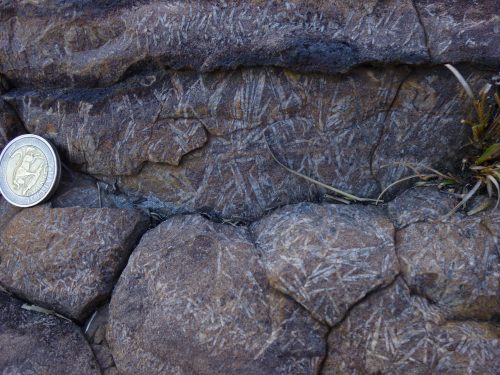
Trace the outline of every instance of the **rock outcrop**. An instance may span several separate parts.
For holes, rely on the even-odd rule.
[[[227,73],[159,72],[134,76],[124,82],[106,89],[13,90],[4,96],[17,110],[28,131],[49,138],[75,167],[118,186],[124,192],[144,200],[143,206],[167,214],[209,211],[222,217],[255,220],[268,210],[281,205],[317,198],[321,194],[316,187],[286,171],[273,160],[266,142],[279,159],[290,167],[321,181],[360,196],[377,197],[380,189],[409,172],[395,163],[416,162],[439,168],[450,168],[460,162],[455,155],[467,141],[466,128],[459,123],[464,114],[463,98],[459,87],[444,68],[423,70],[413,73],[404,68],[376,69],[361,68],[343,76],[323,76],[294,73],[277,69],[258,68]],[[480,87],[484,73],[470,70],[469,80]]]
[[[489,320],[500,316],[500,210],[495,209],[470,217],[460,214],[449,215],[450,210],[456,205],[455,199],[434,189],[413,189],[402,194],[389,205],[389,211],[398,226],[404,226],[397,232],[396,239],[402,274],[408,285],[414,292],[426,297],[451,319],[466,319]]]
[[[409,188],[411,180],[396,185],[384,194],[385,205],[370,205],[388,185],[425,167],[456,174],[468,152],[469,128],[460,122],[473,110],[461,84],[442,64],[453,63],[477,93],[500,69],[500,11],[495,0],[276,1],[82,0],[0,0],[0,152],[11,139],[26,132],[42,136],[56,145],[64,165],[60,187],[46,204],[28,209],[15,208],[0,197],[0,374],[206,375],[455,374],[500,374],[500,220],[498,207],[469,217],[486,198],[448,215],[459,202],[458,196],[431,188]],[[316,180],[368,200],[344,206],[326,190],[286,170],[280,163]]]
[[[311,71],[327,73],[342,72],[361,64],[414,64],[444,62],[472,62],[497,65],[499,53],[496,47],[498,14],[495,0],[472,3],[465,0],[455,1],[451,7],[447,1],[403,0],[351,2],[298,0],[275,3],[260,0],[254,3],[213,1],[190,3],[168,0],[164,1],[64,2],[46,0],[41,2],[4,1],[0,6],[0,54],[4,57],[0,63],[0,71],[16,85],[53,86],[104,86],[114,83],[141,63],[152,61],[176,69],[207,71],[233,69],[240,66],[278,66],[300,71]]]

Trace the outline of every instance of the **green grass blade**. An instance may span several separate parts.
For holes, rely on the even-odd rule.
[[[487,161],[494,159],[500,156],[500,143],[495,143],[487,148],[483,153],[475,162],[476,165],[480,165]]]

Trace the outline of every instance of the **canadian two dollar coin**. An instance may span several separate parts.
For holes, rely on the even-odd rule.
[[[44,201],[50,197],[57,188],[60,178],[61,171],[60,160],[57,151],[53,145],[43,138],[35,135],[28,134],[17,137],[8,143],[0,155],[0,191],[4,198],[10,203],[19,207],[29,207],[34,206]]]

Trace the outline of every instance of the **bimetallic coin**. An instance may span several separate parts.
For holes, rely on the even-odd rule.
[[[0,156],[0,191],[4,198],[10,203],[16,206],[23,207],[29,207],[37,205],[50,197],[57,188],[60,178],[60,160],[56,149],[47,141],[41,137],[29,134],[17,137],[6,145]]]

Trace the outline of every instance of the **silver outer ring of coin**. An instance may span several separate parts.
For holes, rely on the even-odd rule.
[[[6,145],[0,155],[0,192],[5,199],[13,205],[20,207],[31,207],[43,202],[49,198],[55,191],[58,187],[61,175],[61,165],[59,156],[56,149],[50,142],[39,136],[31,134],[26,134],[15,138]],[[46,157],[48,166],[48,171],[46,179],[43,185],[37,192],[30,196],[20,196],[12,191],[5,177],[7,167],[7,163],[3,158],[21,147],[27,145],[35,146],[40,149]]]

